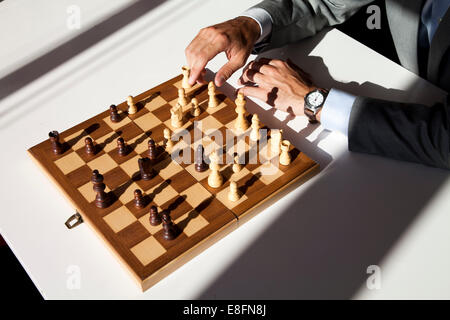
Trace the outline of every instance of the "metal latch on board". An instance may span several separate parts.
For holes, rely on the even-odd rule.
[[[68,219],[65,223],[66,227],[69,229],[71,229],[83,223],[83,220],[81,216],[77,211],[75,214],[68,218]]]

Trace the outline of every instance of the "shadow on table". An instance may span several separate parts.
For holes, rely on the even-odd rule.
[[[232,262],[197,298],[206,299],[348,299],[353,297],[368,278],[367,269],[371,264],[378,266],[448,177],[447,171],[410,163],[391,160],[375,156],[346,152],[331,163],[331,157],[314,143],[310,143],[307,155],[329,167],[310,186],[281,213],[277,219]],[[316,83],[322,86],[338,88],[355,93],[395,100],[407,98],[408,92],[388,89],[369,83],[360,86],[356,83],[343,84],[333,80],[321,58],[307,56],[323,35],[319,38],[305,44],[294,52],[307,52],[302,56],[298,55],[289,57],[314,76]],[[270,52],[264,56],[283,58],[290,56],[283,49]],[[312,129],[306,129],[297,134],[297,141],[306,140],[303,135]],[[277,119],[273,118],[265,124],[277,126]],[[270,214],[271,207],[261,214]]]

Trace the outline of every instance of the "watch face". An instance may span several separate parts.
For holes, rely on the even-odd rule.
[[[317,91],[312,91],[307,97],[307,104],[312,107],[315,108],[319,107],[320,106],[324,103],[324,96],[321,92]]]

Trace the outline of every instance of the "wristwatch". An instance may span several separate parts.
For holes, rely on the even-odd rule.
[[[304,112],[305,114],[308,118],[310,123],[316,123],[318,122],[316,116],[319,111],[323,106],[325,102],[326,98],[329,92],[323,89],[315,89],[307,94],[304,99]]]

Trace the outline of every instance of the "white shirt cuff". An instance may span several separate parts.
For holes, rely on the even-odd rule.
[[[321,123],[324,128],[331,131],[339,131],[348,137],[348,129],[350,116],[355,99],[356,101],[356,96],[347,93],[336,89],[331,89],[327,97],[322,109],[321,118]]]
[[[256,42],[256,44],[258,44],[266,40],[267,37],[271,34],[273,21],[271,15],[265,10],[261,8],[250,8],[240,15],[241,16],[252,18],[254,20],[259,24],[260,28],[261,31],[260,36]]]

